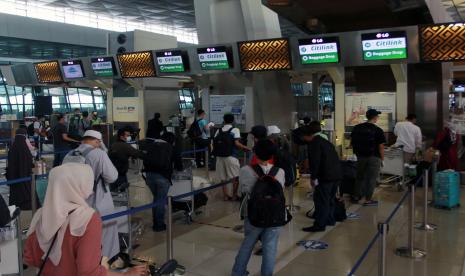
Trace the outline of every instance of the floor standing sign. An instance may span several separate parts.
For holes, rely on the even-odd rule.
[[[139,122],[139,99],[136,97],[113,97],[113,121],[118,122]]]

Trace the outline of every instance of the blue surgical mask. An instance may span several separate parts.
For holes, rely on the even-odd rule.
[[[131,142],[132,141],[132,137],[130,136],[129,135],[126,139],[126,142]]]

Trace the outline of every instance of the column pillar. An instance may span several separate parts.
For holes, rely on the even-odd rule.
[[[335,128],[336,140],[335,138],[336,145],[341,145],[343,140],[343,136],[345,131],[345,72],[344,67],[331,67],[327,69],[327,70],[335,84],[335,92],[334,90],[335,98]]]
[[[396,121],[402,121],[407,117],[408,113],[408,95],[407,78],[408,80],[407,71],[407,64],[392,64],[390,66],[396,81]]]

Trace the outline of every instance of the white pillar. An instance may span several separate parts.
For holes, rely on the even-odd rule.
[[[407,117],[408,113],[408,98],[407,75],[407,64],[392,64],[390,66],[396,81],[396,121],[402,121]]]

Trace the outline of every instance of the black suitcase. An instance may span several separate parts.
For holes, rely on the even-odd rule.
[[[340,190],[342,194],[346,194],[353,195],[354,191],[356,177],[357,169],[356,162],[352,161],[341,161],[341,166],[342,170],[343,178],[340,185],[341,185]]]

